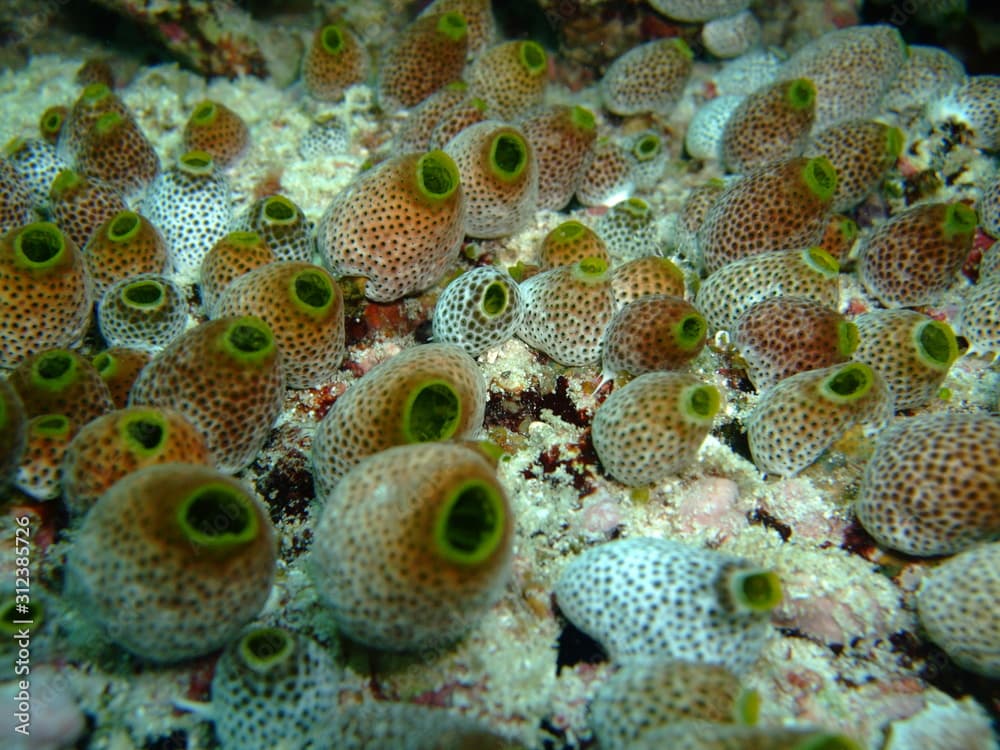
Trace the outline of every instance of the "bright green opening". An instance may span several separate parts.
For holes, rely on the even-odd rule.
[[[961,203],[951,203],[946,209],[942,228],[944,236],[949,240],[959,236],[969,235],[974,232],[978,222],[978,218],[975,211]]]
[[[858,328],[852,321],[840,320],[837,325],[837,350],[845,358],[851,356],[858,347],[860,339]]]
[[[607,270],[608,266],[607,262],[602,258],[595,256],[588,256],[578,262],[576,267],[581,275],[585,278],[590,278],[603,276]]]
[[[596,120],[592,111],[580,106],[574,106],[571,111],[571,121],[579,130],[592,131],[596,126]]]
[[[259,234],[253,231],[234,231],[227,234],[224,238],[225,241],[235,245],[256,245],[261,242],[261,238]]]
[[[73,189],[83,184],[83,179],[78,173],[71,169],[64,169],[59,172],[53,180],[50,186],[50,197],[58,199]]]
[[[815,87],[809,79],[803,78],[792,80],[788,85],[785,94],[785,101],[792,109],[801,110],[812,107],[815,101],[816,91]]]
[[[869,392],[874,383],[874,372],[869,366],[862,363],[849,363],[825,378],[820,387],[820,392],[830,400],[839,403],[845,403],[859,399]]]
[[[802,172],[802,178],[809,190],[818,198],[824,202],[830,201],[835,193],[837,182],[836,170],[830,161],[824,156],[813,158],[807,161]]]
[[[440,150],[435,150],[423,155],[417,163],[416,175],[418,187],[423,195],[429,198],[440,201],[448,198],[457,190],[460,183],[458,170],[453,160],[444,152]]]
[[[585,225],[575,220],[569,220],[562,223],[553,229],[550,236],[555,240],[561,243],[566,243],[574,241],[583,235],[587,229]]]
[[[120,432],[123,443],[135,454],[144,457],[149,457],[158,453],[165,443],[167,432],[167,422],[159,412],[148,410],[144,411],[130,415],[123,420],[120,427]]]
[[[674,332],[675,343],[679,348],[687,350],[694,348],[700,345],[703,341],[707,331],[707,324],[704,318],[698,313],[692,313],[683,317],[675,327]]]
[[[66,249],[65,237],[55,224],[44,222],[39,222],[27,225],[17,232],[14,242],[15,253],[21,265],[37,270],[47,269],[57,265],[65,255]]]
[[[138,215],[134,212],[126,210],[118,213],[112,220],[108,228],[107,236],[110,241],[118,243],[124,242],[133,239],[138,233],[141,226],[141,221]]]
[[[485,314],[490,317],[495,317],[504,312],[507,308],[509,297],[507,285],[499,281],[493,281],[484,290],[481,298],[480,307]]]
[[[125,305],[136,308],[151,308],[161,306],[165,300],[165,288],[162,283],[154,280],[142,280],[133,282],[122,288],[121,299]]]
[[[342,52],[344,48],[344,38],[341,29],[335,25],[326,25],[321,31],[321,41],[324,51],[331,55],[336,55]]]
[[[68,436],[71,428],[71,423],[67,416],[60,414],[49,414],[39,416],[30,421],[30,431],[37,435],[45,437],[53,437],[58,438]]]
[[[190,493],[178,507],[177,518],[180,527],[186,538],[194,544],[212,549],[223,550],[252,541],[258,535],[259,521],[251,499],[242,491],[231,485],[221,482],[207,482]]]
[[[321,312],[328,308],[334,296],[332,285],[328,277],[319,271],[307,269],[295,274],[292,279],[293,298],[300,305],[309,308],[315,312]]]
[[[53,391],[60,390],[77,380],[79,372],[76,358],[70,352],[63,350],[53,350],[40,355],[33,364],[31,381],[34,385]]]
[[[857,238],[859,231],[858,225],[854,220],[847,217],[838,217],[838,225],[841,236],[844,242],[851,243]]]
[[[905,144],[905,135],[902,130],[896,127],[886,127],[886,153],[894,158],[898,158],[902,151]]]
[[[682,414],[690,420],[700,424],[711,422],[721,406],[721,397],[718,390],[714,386],[703,384],[697,384],[684,389],[681,394],[679,401],[679,407]]]
[[[411,391],[403,408],[402,432],[406,443],[415,443],[446,440],[455,434],[463,411],[461,401],[458,393],[452,384],[444,380],[433,379],[422,382]]]
[[[623,213],[635,219],[642,219],[648,217],[650,213],[650,206],[646,201],[640,198],[632,197],[618,204],[614,209],[618,212]]]
[[[198,125],[207,125],[212,123],[216,118],[218,114],[218,108],[215,102],[209,100],[205,100],[197,105],[192,114],[191,121]]]
[[[441,15],[437,24],[437,31],[443,34],[452,41],[461,41],[467,34],[467,23],[465,18],[461,13],[455,12],[448,12]]]
[[[632,151],[634,156],[640,161],[650,161],[660,154],[662,150],[662,142],[660,137],[655,134],[646,134],[635,143]]]
[[[212,158],[206,151],[194,150],[186,153],[180,157],[178,163],[181,171],[191,175],[200,176],[209,174],[213,171],[214,165]]]
[[[675,37],[670,40],[671,45],[686,58],[689,60],[693,60],[694,54],[689,45],[680,37]]]
[[[490,165],[495,175],[506,181],[511,181],[519,177],[524,170],[527,163],[528,155],[527,145],[522,137],[512,132],[503,132],[492,139],[490,151]]]
[[[829,733],[821,732],[809,736],[794,746],[793,750],[861,750],[861,746],[853,740],[843,735],[827,734]]]
[[[546,71],[547,67],[547,56],[543,48],[538,44],[532,41],[524,41],[520,43],[519,54],[519,58],[522,65],[529,74],[534,77],[539,75]]]
[[[811,268],[827,278],[832,278],[838,276],[840,269],[840,264],[830,253],[820,247],[812,247],[804,250],[802,257],[807,266]]]
[[[81,94],[81,100],[88,104],[92,105],[110,95],[111,91],[108,84],[98,82],[90,84],[84,88]]]
[[[737,723],[747,726],[754,726],[758,723],[761,701],[760,695],[756,690],[750,689],[745,689],[740,692],[737,698],[734,708],[734,718]]]
[[[935,320],[928,320],[916,325],[916,347],[919,358],[930,367],[940,370],[947,370],[958,357],[958,347],[955,335],[950,326],[943,322]]]
[[[261,215],[270,224],[290,224],[295,222],[298,218],[298,214],[295,206],[286,198],[282,196],[271,196],[264,202]]]
[[[105,113],[99,117],[94,125],[94,129],[97,134],[103,136],[107,135],[120,126],[124,122],[124,118],[118,113],[113,111]]]
[[[40,121],[40,129],[43,135],[53,137],[59,134],[65,120],[66,115],[64,110],[59,107],[52,107],[44,112]]]
[[[280,628],[272,627],[254,629],[243,636],[238,647],[240,656],[245,665],[257,672],[265,672],[278,664],[286,662],[294,652],[295,648],[294,640],[287,632]]]
[[[771,610],[781,602],[782,594],[780,579],[774,571],[759,569],[742,570],[738,569],[729,574],[728,582],[733,602],[738,609],[756,612],[766,612]]]
[[[116,359],[107,352],[101,352],[92,359],[92,363],[99,374],[103,377],[113,371]]]
[[[463,565],[475,565],[487,561],[495,552],[502,542],[506,517],[505,502],[497,488],[484,480],[472,479],[461,484],[446,497],[437,515],[434,531],[434,544],[436,552],[447,561]]]
[[[268,358],[275,351],[275,343],[273,334],[269,326],[261,319],[249,316],[235,320],[225,331],[223,335],[224,348],[235,359],[251,364],[260,362]]]

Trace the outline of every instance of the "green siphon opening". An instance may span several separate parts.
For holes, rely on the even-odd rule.
[[[789,82],[785,94],[785,101],[792,109],[799,110],[805,109],[813,106],[815,100],[816,92],[815,85],[808,79],[804,78],[800,78]]]
[[[949,240],[973,233],[978,223],[978,218],[976,212],[964,204],[956,202],[948,205],[945,211],[944,221],[942,227],[944,236]]]
[[[58,263],[65,253],[66,246],[64,234],[53,224],[45,222],[40,222],[27,225],[17,232],[14,243],[15,253],[26,261],[26,264],[37,269],[50,268]]]
[[[115,215],[108,227],[107,236],[110,241],[115,242],[123,242],[132,239],[139,231],[141,224],[139,216],[135,212],[124,210]]]
[[[117,112],[107,112],[100,116],[93,126],[95,132],[99,135],[103,136],[107,135],[120,126],[124,122],[124,118]]]
[[[624,213],[633,218],[640,219],[647,217],[650,212],[650,206],[645,200],[636,197],[632,197],[618,204],[615,208],[616,212]]]
[[[113,356],[107,352],[101,352],[92,359],[92,363],[99,374],[103,377],[113,369],[115,362],[115,360]]]
[[[499,547],[503,537],[506,515],[503,498],[498,489],[484,480],[472,479],[463,483],[447,497],[439,510],[434,529],[435,548],[440,556],[452,563],[474,565],[487,561]]]
[[[30,421],[30,429],[34,434],[46,437],[64,437],[68,435],[71,428],[71,424],[69,418],[62,414],[48,414],[39,416]]]
[[[662,142],[660,137],[655,134],[647,134],[638,140],[635,144],[632,151],[634,156],[640,161],[650,161],[660,154],[662,150]]]
[[[846,243],[852,243],[857,237],[859,233],[859,229],[857,224],[854,220],[847,217],[838,217],[838,226],[842,240]]]
[[[53,180],[50,186],[50,197],[58,199],[70,191],[84,184],[84,180],[78,173],[71,169],[64,169],[59,172]]]
[[[562,223],[552,230],[551,237],[556,240],[563,243],[574,241],[586,232],[587,227],[577,220],[569,220]]]
[[[405,441],[409,443],[415,443],[445,440],[453,436],[457,430],[462,413],[462,405],[458,394],[453,385],[443,380],[426,380],[411,391],[402,410],[403,417],[402,430]]]
[[[923,362],[935,369],[944,370],[948,369],[958,357],[958,344],[954,333],[950,326],[943,322],[935,320],[930,320],[919,323],[916,329],[916,345],[918,355]]]
[[[200,176],[210,174],[215,166],[211,156],[206,151],[194,150],[186,153],[181,156],[178,161],[179,168],[184,172],[191,175]]]
[[[683,349],[690,349],[696,347],[703,341],[707,331],[707,324],[704,318],[700,314],[692,313],[683,318],[676,327],[676,334],[675,339],[678,346]]]
[[[261,238],[258,232],[237,230],[227,234],[223,239],[233,245],[255,245],[260,244]]]
[[[739,610],[758,612],[766,612],[772,610],[781,602],[782,592],[780,580],[777,574],[771,570],[757,569],[736,569],[729,574],[728,581],[733,602]]]
[[[60,108],[56,107],[51,107],[43,115],[40,121],[40,129],[43,135],[54,136],[58,134],[61,130],[66,116],[64,111]]]
[[[571,113],[571,121],[579,130],[592,131],[596,126],[596,120],[592,111],[586,108],[577,105],[572,108]]]
[[[794,746],[791,750],[861,750],[861,746],[853,740],[843,735],[837,735],[824,732],[819,732],[808,736]]]
[[[243,636],[239,643],[239,653],[245,665],[256,671],[264,671],[276,665],[287,661],[294,651],[295,647],[294,641],[285,630],[275,627],[254,629]]]
[[[509,294],[506,284],[499,281],[494,281],[487,286],[482,295],[480,306],[483,312],[490,317],[496,317],[502,313],[507,309],[509,298]]]
[[[77,373],[76,360],[70,353],[62,350],[56,350],[41,355],[36,361],[32,369],[34,374],[32,380],[37,384],[50,384],[55,387],[61,387],[74,379]]]
[[[338,26],[330,24],[324,27],[321,31],[321,43],[325,52],[331,55],[336,55],[342,52],[344,48],[344,38],[342,32]]]
[[[712,420],[721,406],[721,397],[718,390],[714,386],[702,384],[698,384],[687,388],[682,391],[679,405],[682,412],[685,416],[699,423],[704,423]]]
[[[688,60],[693,60],[694,54],[689,45],[680,37],[675,37],[670,40],[670,44]]]
[[[868,393],[874,383],[874,373],[870,367],[862,363],[849,363],[830,375],[822,383],[820,389],[829,399],[839,402],[844,402],[856,400]]]
[[[205,100],[197,105],[192,114],[191,118],[193,122],[199,125],[206,125],[212,123],[216,118],[218,114],[218,108],[215,102],[209,100]]]
[[[163,446],[166,436],[166,422],[159,413],[151,411],[146,411],[129,417],[124,420],[122,426],[122,435],[125,442],[141,455],[147,456],[155,453]]]
[[[528,157],[527,145],[522,137],[514,133],[504,132],[495,137],[492,141],[489,158],[495,174],[502,179],[509,181],[515,179],[521,175],[527,163]]]
[[[820,201],[827,202],[833,199],[837,184],[837,177],[836,170],[830,161],[824,156],[808,159],[802,172],[803,180],[808,188]]]
[[[165,289],[162,283],[152,280],[143,280],[133,282],[123,287],[121,294],[122,301],[127,305],[133,307],[148,308],[161,306],[165,299]]]
[[[273,337],[269,328],[261,321],[259,325],[248,322],[238,322],[227,330],[226,335],[227,340],[234,349],[245,354],[255,354],[266,351],[273,346]]]
[[[465,18],[461,13],[455,12],[448,12],[441,15],[437,23],[436,30],[452,41],[456,42],[461,40],[467,36],[467,23]]]
[[[257,536],[259,522],[250,499],[244,492],[228,484],[220,482],[208,482],[193,491],[180,505],[177,512],[180,526],[186,537],[194,544],[219,549],[224,549],[251,541]]]
[[[759,692],[752,689],[742,689],[737,697],[734,708],[734,718],[737,723],[747,726],[755,726],[759,719],[761,700]]]
[[[425,196],[437,200],[442,200],[451,196],[459,186],[459,174],[453,159],[441,150],[435,150],[423,155],[418,162],[416,171],[418,187]]]
[[[607,271],[608,267],[607,261],[602,258],[595,256],[588,256],[578,262],[577,267],[582,275],[586,277],[594,277],[601,276]]]
[[[844,357],[850,357],[856,350],[860,342],[860,335],[857,327],[852,321],[840,320],[837,325],[837,351]]]
[[[288,224],[293,223],[298,219],[298,214],[295,206],[287,198],[277,195],[266,199],[263,205],[261,215],[266,222],[272,224]]]
[[[902,152],[905,144],[905,135],[902,130],[896,127],[890,127],[886,126],[886,153],[893,158],[898,158]]]
[[[89,104],[95,103],[103,99],[111,94],[111,89],[107,84],[98,82],[87,85],[81,93],[81,100]]]
[[[332,285],[328,278],[321,272],[307,269],[296,274],[292,279],[293,297],[302,304],[316,311],[326,310],[333,298],[333,290]]]
[[[537,76],[547,70],[547,56],[545,51],[538,43],[531,41],[524,41],[520,43],[519,58],[523,66],[530,75]]]
[[[830,253],[820,247],[812,247],[804,250],[802,257],[807,266],[811,268],[827,278],[832,278],[838,276],[840,269],[840,264]]]

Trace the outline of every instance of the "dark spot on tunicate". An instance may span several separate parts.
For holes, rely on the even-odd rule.
[[[761,525],[766,528],[776,531],[784,542],[788,541],[792,534],[792,530],[790,526],[776,518],[767,511],[759,507],[747,514],[748,521],[753,525]]]

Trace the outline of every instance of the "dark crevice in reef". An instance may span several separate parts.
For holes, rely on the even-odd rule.
[[[995,733],[1000,731],[1000,682],[965,670],[954,664],[943,650],[912,632],[904,630],[891,635],[889,639],[894,653],[898,654],[898,663],[903,668],[916,671],[919,677],[930,685],[956,699],[970,696],[982,705],[990,715]]]

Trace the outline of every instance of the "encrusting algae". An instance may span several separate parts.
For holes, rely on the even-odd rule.
[[[992,611],[1000,530],[997,209],[999,72],[938,46],[910,46],[907,23],[878,16],[879,4],[689,0],[530,2],[532,22],[490,0],[341,2],[257,17],[264,4],[101,1],[102,12],[123,14],[182,62],[149,62],[151,53],[82,36],[68,5],[11,3],[0,19],[31,55],[0,77],[0,487],[0,693],[29,692],[28,726],[0,724],[0,747],[53,750],[441,748],[778,748],[800,750],[995,750],[998,633]]]

